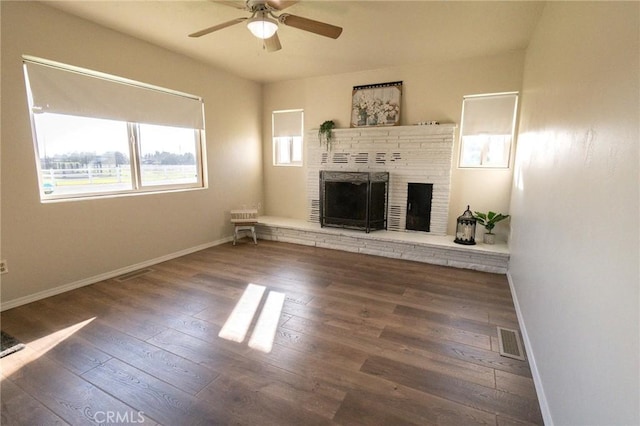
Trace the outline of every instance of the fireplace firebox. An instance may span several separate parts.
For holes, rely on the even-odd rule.
[[[364,230],[368,233],[372,230],[387,229],[387,212],[389,172],[358,172],[320,171],[320,222],[321,226],[337,227]]]
[[[407,192],[406,228],[408,230],[430,232],[431,211],[433,188],[433,184],[417,183],[408,183]]]

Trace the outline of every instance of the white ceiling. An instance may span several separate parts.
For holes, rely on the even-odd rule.
[[[375,69],[416,63],[449,61],[463,58],[496,54],[526,48],[544,6],[542,1],[379,1],[373,0],[345,1],[303,0],[285,10],[289,13],[343,27],[343,34],[336,40],[282,25],[278,32],[283,47],[280,51],[269,53],[263,50],[261,41],[251,35],[243,22],[199,38],[189,38],[188,34],[235,18],[249,16],[247,12],[213,1],[163,1],[153,0],[131,1],[86,1],[46,1],[49,5],[115,30],[196,59],[257,82],[270,82]]]

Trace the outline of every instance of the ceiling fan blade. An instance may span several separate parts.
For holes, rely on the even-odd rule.
[[[189,37],[196,38],[216,31],[245,21],[249,18],[238,18],[233,20],[204,29],[188,35]]]
[[[268,52],[272,52],[280,50],[282,48],[277,32],[270,38],[264,40],[264,44]]]
[[[235,1],[231,0],[212,0],[213,2],[218,3],[242,10],[247,10],[247,5],[246,1],[239,0]]]
[[[272,8],[278,10],[283,10],[299,2],[299,0],[267,0],[266,3]]]
[[[285,13],[279,16],[279,21],[286,25],[330,38],[337,39],[340,35],[343,29],[340,27],[298,16]]]

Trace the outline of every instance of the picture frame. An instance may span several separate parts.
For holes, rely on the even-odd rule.
[[[400,106],[402,91],[402,81],[391,82],[357,86],[353,86],[352,96],[351,127],[396,126],[400,124]]]

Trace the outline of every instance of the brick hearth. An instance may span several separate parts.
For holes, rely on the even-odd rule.
[[[260,239],[285,242],[387,257],[496,273],[506,273],[509,259],[509,250],[505,243],[492,245],[478,244],[474,246],[462,246],[454,243],[452,236],[439,236],[421,232],[375,231],[367,234],[361,231],[335,228],[321,228],[319,224],[306,221],[276,217],[261,216],[256,231]]]

